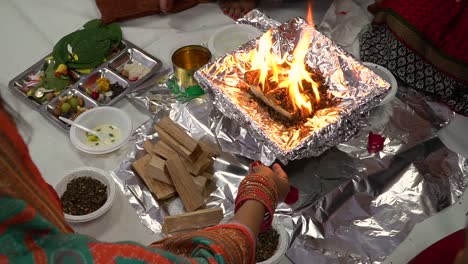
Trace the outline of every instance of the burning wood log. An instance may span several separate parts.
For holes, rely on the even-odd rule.
[[[260,70],[249,70],[244,75],[244,81],[250,86],[249,89],[252,94],[281,116],[291,121],[309,117],[314,112],[314,107],[309,102],[308,109],[303,109],[294,105],[294,103],[291,98],[289,88],[280,88],[277,81],[281,82],[281,78],[288,78],[287,76],[279,75],[280,80],[272,80],[273,73],[269,70],[264,82],[260,82]],[[305,80],[301,80],[300,84],[303,88],[303,92],[297,86],[297,91],[302,94],[298,97],[306,101],[316,101],[311,99],[312,85]],[[277,65],[277,67],[288,67],[284,65]]]
[[[255,96],[280,115],[288,119],[289,120],[293,120],[297,118],[297,113],[292,113],[284,108],[276,102],[278,100],[271,95],[266,95],[259,89],[260,85],[260,70],[252,70],[246,72],[244,76],[245,80],[250,86],[250,90],[254,96]],[[268,80],[265,84],[264,90],[269,90],[271,85]]]
[[[250,70],[245,72],[244,77],[245,82],[249,84],[250,85],[258,85],[260,80],[260,70]]]
[[[275,102],[276,100],[270,96],[265,96],[262,91],[260,91],[256,86],[250,85],[250,90],[255,96],[266,104],[282,116],[290,120],[293,120],[297,118],[297,114],[292,114]]]

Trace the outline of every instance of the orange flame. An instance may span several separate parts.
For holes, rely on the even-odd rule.
[[[299,40],[292,54],[292,61],[287,61],[288,53],[282,58],[272,53],[272,30],[267,31],[259,40],[257,49],[251,51],[249,55],[249,60],[251,64],[251,70],[260,70],[259,83],[260,88],[265,95],[277,89],[287,89],[289,97],[292,103],[295,112],[299,111],[304,116],[309,116],[313,111],[313,103],[311,99],[305,91],[306,88],[303,85],[303,81],[307,82],[311,84],[313,94],[315,98],[315,102],[319,104],[320,98],[317,84],[312,79],[304,61],[310,45],[311,27],[304,27]],[[309,1],[308,16],[308,23],[313,26],[312,9]],[[277,83],[276,88],[272,88],[264,83],[269,82]],[[285,63],[290,67],[282,67]]]
[[[314,27],[315,27],[314,21],[313,19],[312,4],[313,0],[309,0],[311,1],[308,1],[308,7],[307,20],[308,24]]]

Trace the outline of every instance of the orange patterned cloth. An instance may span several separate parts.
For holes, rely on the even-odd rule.
[[[27,148],[17,130],[13,119],[6,112],[3,105],[0,104],[0,123],[1,125],[0,134],[0,193],[11,197],[27,201],[30,206],[34,208],[45,218],[54,225],[62,232],[70,233],[73,232],[72,228],[67,224],[63,216],[61,204],[55,190],[48,184],[42,178],[39,171],[31,159]]]

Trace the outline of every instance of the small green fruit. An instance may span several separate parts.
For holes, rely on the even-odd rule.
[[[75,97],[74,97],[70,99],[69,102],[70,105],[72,109],[76,109],[78,105],[78,99]]]
[[[66,102],[62,104],[61,109],[62,113],[68,113],[71,107],[71,105],[67,102]]]

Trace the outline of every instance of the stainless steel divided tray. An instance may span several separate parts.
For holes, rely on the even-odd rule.
[[[102,106],[109,106],[114,104],[149,78],[161,70],[162,64],[160,60],[149,54],[127,40],[122,40],[121,49],[112,55],[98,67],[86,74],[73,71],[69,72],[70,80],[62,80],[60,86],[64,86],[64,90],[51,92],[47,90],[43,93],[37,91],[42,85],[42,78],[44,78],[49,66],[54,63],[51,53],[14,78],[9,83],[9,87],[13,94],[21,99],[27,104],[65,131],[69,131],[69,126],[58,119],[60,115],[73,119],[77,117],[76,112],[77,107],[76,100],[83,104],[78,107],[80,113],[84,108],[88,108]],[[66,111],[63,113],[56,107],[58,103],[63,104],[64,100],[71,99],[73,104],[72,112]],[[107,84],[99,83],[104,80]],[[62,110],[67,110],[67,105]]]

